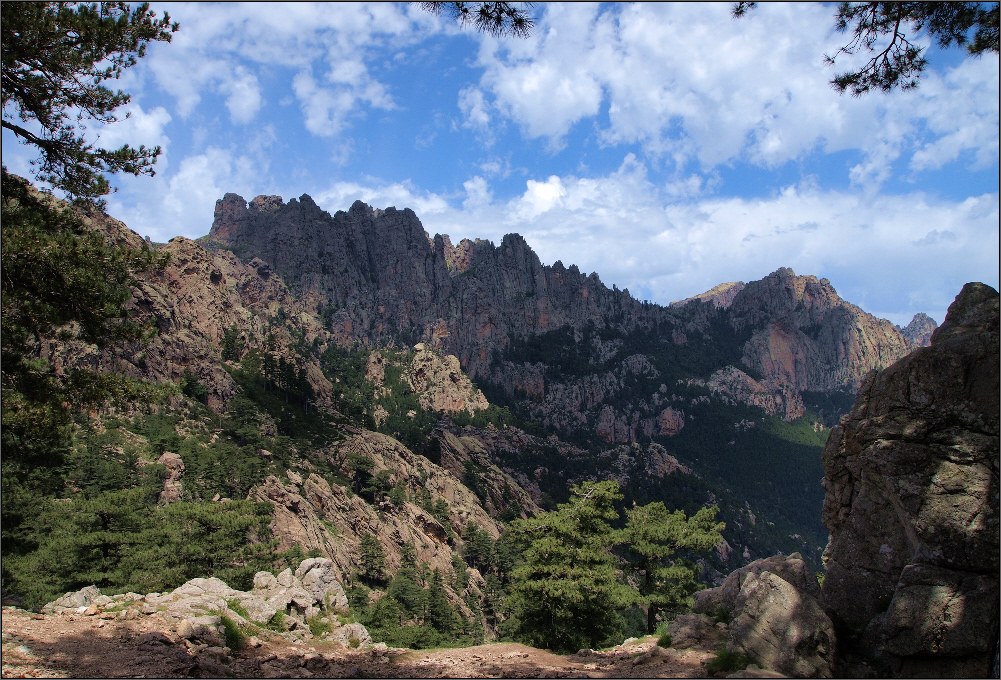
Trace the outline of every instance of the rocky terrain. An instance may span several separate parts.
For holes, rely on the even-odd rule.
[[[869,673],[898,676],[985,677],[997,663],[999,626],[999,354],[998,292],[982,284],[968,283],[950,307],[944,324],[935,331],[930,344],[865,380],[852,411],[832,433],[823,454],[826,496],[823,519],[832,536],[825,554],[826,572],[822,600],[842,629],[847,655],[842,671],[850,675]]]
[[[546,402],[545,414],[558,426],[593,419],[596,411],[614,400],[618,377],[642,369],[634,355],[622,351],[624,337],[640,328],[676,345],[695,343],[720,321],[737,333],[743,346],[730,360],[758,371],[778,391],[854,390],[868,370],[891,363],[922,343],[931,322],[927,317],[916,318],[906,333],[842,300],[827,280],[798,276],[784,267],[760,281],[727,283],[667,308],[638,302],[626,292],[604,286],[596,274],[586,275],[559,262],[544,267],[520,235],[507,235],[499,247],[480,239],[453,246],[447,235],[428,236],[412,210],[376,210],[360,202],[331,217],[305,195],[286,204],[278,197],[259,197],[250,202],[229,193],[216,206],[215,220],[207,241],[234,250],[243,258],[257,257],[269,264],[300,295],[315,295],[333,310],[330,330],[339,341],[430,343],[458,356],[463,370],[475,380],[487,378],[509,393]],[[568,382],[547,374],[547,366],[523,366],[521,361],[505,361],[505,352],[516,340],[571,327],[576,342],[589,325],[604,332],[604,338],[587,337],[592,370],[582,371],[587,380]],[[641,403],[614,416],[624,424],[643,417]],[[650,426],[628,427],[631,437],[650,437]],[[609,373],[597,369],[610,363],[616,367]]]

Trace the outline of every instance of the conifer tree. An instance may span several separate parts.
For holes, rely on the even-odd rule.
[[[725,524],[714,522],[717,507],[703,508],[690,518],[682,511],[669,512],[661,501],[644,506],[636,506],[626,510],[627,524],[617,540],[628,546],[629,566],[638,581],[639,603],[647,607],[647,633],[655,633],[657,616],[661,611],[676,610],[690,604],[689,597],[699,587],[696,581],[698,574],[696,564],[672,557],[678,550],[709,551],[720,542]]]
[[[562,652],[599,646],[621,630],[621,619],[615,612],[635,600],[631,589],[619,582],[616,572],[617,561],[610,551],[617,537],[609,523],[619,517],[613,503],[622,498],[616,481],[583,482],[573,487],[570,502],[536,518],[512,522],[509,530],[530,544],[525,554],[525,564],[515,569],[512,575],[511,605],[517,616],[517,635],[530,644]]]

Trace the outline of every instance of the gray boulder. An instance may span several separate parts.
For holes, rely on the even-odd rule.
[[[816,576],[812,573],[799,553],[792,553],[790,556],[778,555],[757,560],[729,574],[721,586],[695,593],[693,611],[713,616],[722,608],[732,619],[737,599],[745,578],[749,574],[774,573],[801,592],[814,598],[820,598],[820,589]]]
[[[836,638],[833,624],[815,598],[801,591],[775,573],[768,571],[746,572],[734,605],[735,617],[730,625],[730,640],[732,648],[740,650],[760,666],[794,677],[832,677]]]
[[[324,558],[311,558],[303,561],[295,573],[295,578],[301,582],[303,588],[311,593],[315,602],[326,608],[346,611],[349,606],[347,598],[342,586],[338,581],[331,560]]]

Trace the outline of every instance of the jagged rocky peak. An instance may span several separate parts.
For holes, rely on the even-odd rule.
[[[799,322],[809,323],[832,308],[846,304],[840,297],[828,279],[809,275],[797,276],[791,268],[782,267],[760,280],[749,282],[735,296],[731,306],[735,314],[753,326],[769,317],[788,316]]]
[[[929,347],[920,348],[883,371],[870,374],[861,387],[854,408],[833,431],[823,452],[825,499],[822,520],[832,536],[825,554],[827,573],[823,586],[824,603],[849,630],[855,631],[855,650],[881,674],[902,677],[986,677],[998,646],[999,549],[998,462],[999,434],[999,295],[985,284],[968,283],[949,308],[945,322],[934,333]],[[857,675],[864,667],[846,668],[844,672]]]
[[[742,282],[729,282],[720,284],[701,294],[670,303],[670,308],[680,308],[694,301],[699,301],[711,303],[717,308],[727,309],[731,306],[735,297],[746,285]]]
[[[449,272],[453,275],[460,274],[467,271],[471,265],[474,242],[469,239],[462,239],[457,246],[453,246],[449,235],[435,235],[433,243],[434,250],[443,255]]]
[[[901,329],[901,332],[904,337],[916,346],[921,347],[925,347],[930,345],[932,336],[937,327],[937,323],[930,317],[926,314],[922,312],[915,315],[907,326]]]

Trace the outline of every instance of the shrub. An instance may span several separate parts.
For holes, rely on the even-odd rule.
[[[223,615],[220,618],[225,631],[226,645],[233,650],[239,650],[245,645],[246,637],[239,627],[237,623],[228,617]]]
[[[278,610],[264,626],[266,628],[278,632],[285,632],[286,628],[285,623],[285,613]]]
[[[232,611],[246,620],[249,620],[249,614],[240,601],[234,598],[235,599],[226,600],[227,607]]]
[[[708,663],[706,667],[707,672],[713,674],[721,672],[730,673],[745,669],[750,662],[750,659],[744,655],[729,650],[721,646],[718,650],[717,656]]]
[[[720,605],[715,611],[713,615],[714,622],[719,623],[729,624],[731,620],[731,612],[724,606]]]
[[[657,642],[657,645],[664,648],[670,648],[673,642],[672,637],[669,633],[665,632],[660,635]]]

